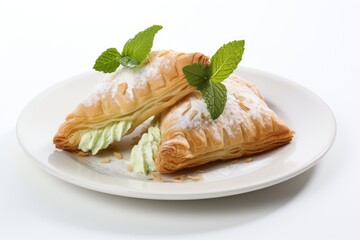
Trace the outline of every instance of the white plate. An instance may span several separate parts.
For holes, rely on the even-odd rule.
[[[96,157],[87,158],[80,160],[66,152],[56,150],[52,143],[53,136],[68,113],[82,100],[90,93],[92,89],[102,76],[102,74],[94,72],[82,74],[59,83],[45,91],[33,99],[23,110],[18,119],[17,128],[18,139],[25,151],[50,173],[66,181],[82,187],[106,193],[137,198],[177,200],[188,199],[204,199],[238,194],[264,188],[286,180],[295,176],[312,167],[331,146],[335,136],[336,128],[335,120],[331,111],[323,101],[308,90],[293,82],[271,74],[247,68],[239,68],[235,73],[255,83],[262,93],[270,106],[296,133],[294,139],[290,144],[269,152],[254,156],[252,162],[248,163],[241,161],[235,163],[225,162],[209,164],[200,168],[207,170],[203,173],[194,174],[202,176],[205,180],[198,182],[185,182],[181,183],[152,181],[129,173],[125,168],[124,160],[112,159],[111,163],[105,164],[100,162],[106,157],[106,153]],[[121,151],[125,159],[129,156],[131,136],[122,143],[125,149]]]

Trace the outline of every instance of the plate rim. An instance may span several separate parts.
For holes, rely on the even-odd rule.
[[[329,150],[332,146],[335,140],[337,131],[337,127],[335,115],[323,99],[307,88],[293,81],[275,74],[253,68],[243,66],[236,69],[234,73],[238,72],[242,70],[266,77],[270,77],[276,81],[288,84],[300,89],[319,101],[329,114],[330,112],[332,129],[329,139],[326,145],[319,154],[311,159],[310,163],[300,167],[290,172],[286,172],[277,176],[250,184],[242,188],[230,187],[228,186],[221,190],[209,188],[205,191],[196,193],[190,192],[176,193],[178,192],[158,192],[154,191],[150,192],[144,192],[143,189],[131,189],[127,187],[120,186],[116,188],[109,186],[105,186],[91,182],[81,178],[72,176],[68,174],[54,170],[56,169],[45,165],[28,151],[24,144],[20,133],[19,126],[26,110],[32,102],[50,90],[55,89],[61,85],[76,78],[82,77],[91,74],[95,72],[89,71],[72,76],[60,81],[36,94],[22,109],[18,117],[16,124],[16,133],[17,139],[21,147],[27,155],[35,161],[43,169],[47,172],[64,181],[83,188],[105,193],[120,196],[145,199],[162,200],[186,200],[205,199],[222,197],[235,195],[257,190],[264,188],[283,182],[296,176],[306,171],[316,165],[319,161]],[[211,184],[212,180],[207,182],[186,182],[186,184],[199,184],[206,185]],[[223,182],[229,179],[223,179],[221,180],[216,180],[216,182]],[[163,182],[158,184],[176,184]],[[133,181],[143,181],[134,179],[130,179]],[[151,182],[153,185],[155,182]]]

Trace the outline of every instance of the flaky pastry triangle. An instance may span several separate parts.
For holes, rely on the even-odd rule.
[[[91,150],[94,155],[100,149],[106,148],[112,139],[120,140],[121,135],[129,134],[140,124],[150,117],[159,114],[167,108],[173,105],[178,101],[196,90],[187,83],[181,68],[187,65],[198,62],[207,64],[209,58],[200,53],[181,53],[173,51],[155,51],[150,53],[149,57],[143,66],[137,68],[131,69],[122,68],[111,74],[107,74],[104,79],[100,82],[91,96],[83,102],[79,104],[75,110],[66,117],[66,121],[61,125],[53,140],[57,148],[67,150],[76,154],[85,155]],[[89,133],[85,138],[84,133]],[[96,150],[91,148],[96,145]],[[116,125],[119,121],[122,125]],[[85,145],[79,148],[79,144]]]
[[[284,122],[268,107],[260,93],[253,84],[234,75],[232,75],[223,82],[227,89],[227,102],[224,111],[217,120],[212,120],[203,99],[196,93],[190,95],[163,113],[160,120],[161,140],[155,159],[156,170],[163,173],[170,173],[181,169],[193,167],[217,160],[225,160],[258,153],[266,151],[288,143],[292,140],[294,132],[288,128]]]

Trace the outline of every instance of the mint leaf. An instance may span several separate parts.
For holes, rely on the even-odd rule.
[[[143,31],[138,33],[135,37],[127,41],[122,50],[122,54],[119,53],[116,48],[109,48],[99,56],[95,63],[93,67],[95,70],[104,72],[105,73],[110,73],[115,71],[121,65],[128,68],[132,68],[142,64],[150,52],[152,47],[155,34],[163,27],[158,25],[154,25],[148,28]]]
[[[119,67],[120,63],[121,55],[117,50],[116,48],[109,48],[100,55],[97,59],[93,67],[93,69],[107,73],[113,72]]]
[[[205,65],[201,63],[195,63],[186,66],[182,69],[185,76],[187,80],[190,85],[196,87],[200,91],[203,87],[204,83],[206,83],[209,79],[210,70],[209,66]]]
[[[197,88],[201,92],[206,104],[207,104],[207,108],[213,120],[217,119],[221,114],[225,108],[227,97],[227,91],[225,86],[221,83],[214,82],[209,79],[210,67],[206,65],[199,63],[195,63],[186,66],[182,69],[189,84]]]
[[[196,87],[201,92],[211,116],[213,120],[217,119],[223,112],[227,101],[227,89],[221,82],[227,78],[237,67],[242,58],[244,50],[244,40],[239,40],[228,43],[222,46],[211,58],[211,64],[210,66],[199,63],[192,64],[184,67],[183,70],[185,76],[189,84]]]
[[[245,41],[243,40],[236,41],[230,42],[224,45],[219,49],[217,51],[211,58],[211,63],[212,67],[211,74],[211,80],[215,82],[220,82],[227,78],[234,71],[241,60],[244,51],[244,47]]]
[[[227,98],[227,90],[225,86],[221,83],[219,83],[211,81],[207,81],[203,86],[204,87],[200,90],[207,106],[207,108],[210,114],[212,119],[215,120],[221,115],[224,110],[226,104]]]
[[[154,25],[140,32],[133,38],[128,40],[124,46],[124,47],[122,51],[122,56],[126,56],[131,58],[132,59],[137,61],[140,66],[143,63],[150,52],[153,44],[153,42],[155,35],[158,31],[162,29],[162,26],[156,25]]]

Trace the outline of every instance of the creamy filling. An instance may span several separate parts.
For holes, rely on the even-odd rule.
[[[91,151],[94,156],[98,151],[102,149],[106,149],[110,144],[116,141],[120,141],[121,137],[126,134],[126,133],[131,127],[133,121],[121,121],[112,123],[111,123],[102,128],[90,130],[82,133],[80,141],[78,148],[79,149],[85,152]]]
[[[156,169],[154,161],[159,146],[161,141],[161,133],[158,124],[149,127],[148,132],[143,134],[138,144],[134,146],[131,152],[130,160],[129,160],[128,164],[131,165],[134,172],[144,174],[148,174],[155,171]]]

